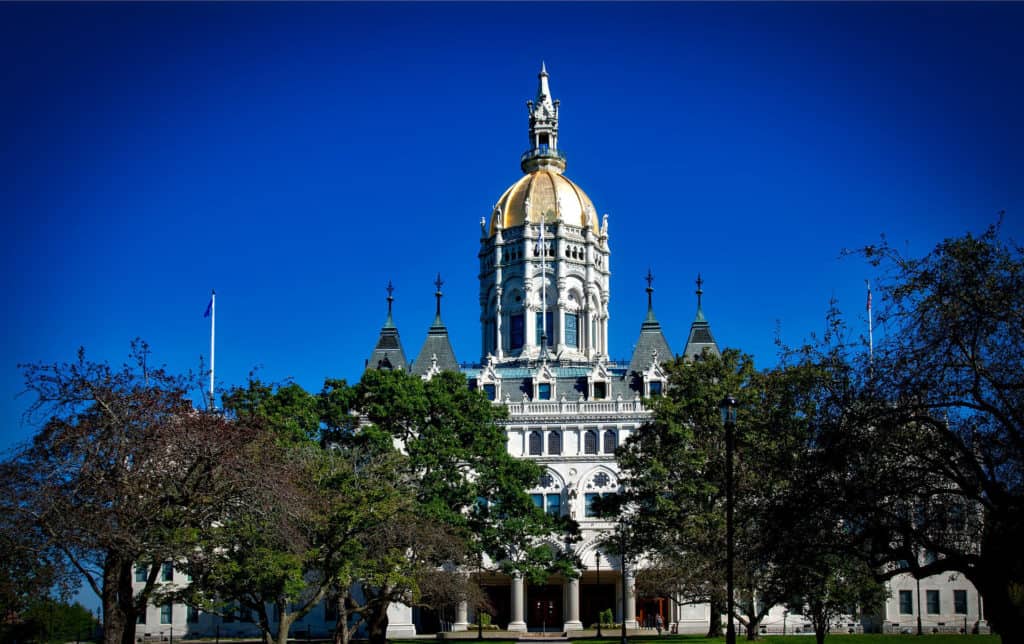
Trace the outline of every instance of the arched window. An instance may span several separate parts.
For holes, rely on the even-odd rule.
[[[548,455],[560,455],[562,452],[562,441],[561,432],[553,431],[548,434]]]
[[[584,454],[598,454],[598,435],[596,430],[587,430],[584,436]]]
[[[617,434],[615,430],[606,430],[604,433],[604,439],[603,452],[606,454],[613,454],[617,446]]]
[[[541,432],[537,431],[532,431],[529,436],[529,455],[542,455],[543,451],[543,444]]]

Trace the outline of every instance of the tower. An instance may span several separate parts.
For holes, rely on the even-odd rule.
[[[600,224],[593,203],[583,190],[565,176],[566,156],[559,146],[558,133],[559,102],[552,100],[546,68],[542,65],[535,99],[527,102],[529,148],[520,157],[520,167],[524,175],[500,196],[488,219],[481,222],[480,269],[480,294],[483,361],[490,357],[498,363],[544,360],[592,362],[608,355],[609,249],[606,215]]]

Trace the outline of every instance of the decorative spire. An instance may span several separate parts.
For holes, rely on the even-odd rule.
[[[436,315],[435,324],[441,324],[441,303],[442,293],[441,288],[444,282],[441,279],[439,271],[434,284],[437,289],[435,293],[436,301]]]
[[[546,169],[558,173],[563,172],[566,166],[564,154],[558,150],[557,140],[558,136],[558,121],[559,101],[552,99],[546,66],[543,62],[538,77],[538,87],[535,100],[528,100],[527,105],[529,116],[529,132],[530,148],[521,156],[521,167],[524,173],[530,173],[540,169]]]
[[[384,326],[393,326],[392,315],[393,291],[395,290],[392,284],[392,280],[389,280],[386,290],[388,294],[387,298],[388,307],[387,318]]]
[[[702,301],[701,301],[703,292],[702,288],[703,282],[702,276],[699,272],[696,281],[697,288],[696,292],[697,298],[697,308],[696,321],[704,321],[704,315],[702,311]]]
[[[652,285],[654,280],[653,275],[649,267],[646,278],[647,286],[646,290],[648,299],[648,319],[653,319],[653,312],[652,295],[654,290]]]

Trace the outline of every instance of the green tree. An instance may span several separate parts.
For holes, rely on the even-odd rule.
[[[789,384],[756,371],[751,357],[728,349],[719,356],[707,354],[692,363],[680,359],[666,364],[670,382],[665,395],[652,401],[653,420],[630,437],[618,451],[625,493],[624,506],[629,509],[635,549],[643,550],[655,565],[640,579],[654,591],[654,584],[683,603],[711,601],[713,615],[708,635],[718,635],[720,627],[716,616],[724,609],[725,551],[725,443],[718,403],[728,394],[735,395],[739,404],[735,460],[736,617],[747,629],[748,637],[755,638],[759,622],[771,607],[784,599],[776,568],[759,543],[772,518],[761,511],[769,498],[785,491],[802,430],[798,406],[799,401]]]
[[[324,396],[312,395],[293,382],[275,386],[254,379],[245,387],[232,388],[223,398],[225,409],[237,422],[256,427],[268,438],[259,457],[261,475],[272,483],[260,497],[221,516],[203,544],[189,557],[187,566],[194,582],[178,594],[212,612],[245,611],[254,615],[267,643],[285,643],[292,625],[325,599],[340,600],[343,610],[351,607],[349,587],[375,557],[373,542],[392,529],[395,515],[411,513],[415,485],[404,463],[405,457],[395,450],[371,451],[363,443],[320,445],[322,414],[337,411],[325,405]],[[329,391],[335,401],[346,399],[344,382],[329,380]],[[339,638],[345,640],[350,631],[347,620],[339,624]]]
[[[369,422],[349,438],[382,446],[396,443],[408,458],[409,473],[419,480],[415,497],[417,525],[433,521],[460,541],[463,555],[472,554],[471,565],[480,563],[479,552],[508,572],[517,571],[535,578],[556,567],[565,566],[566,551],[542,543],[546,538],[560,543],[571,526],[564,525],[535,507],[524,490],[536,483],[542,473],[536,463],[511,457],[507,451],[507,438],[497,421],[504,417],[504,409],[489,402],[481,392],[471,391],[461,373],[441,373],[427,381],[401,372],[369,370],[356,388],[354,411]],[[366,612],[371,642],[385,641],[388,605],[397,601],[408,602],[408,596],[417,597],[415,570],[447,563],[441,558],[412,562],[397,557],[390,569],[383,565],[376,576],[361,580],[363,593],[370,601]],[[442,557],[451,557],[452,548],[437,548],[433,551]],[[405,531],[404,538],[414,537],[415,531]]]
[[[120,368],[88,361],[80,349],[77,361],[65,364],[23,365],[27,390],[34,398],[28,418],[41,420],[41,428],[31,443],[18,449],[2,466],[6,493],[0,501],[9,521],[0,522],[0,529],[24,530],[35,539],[46,563],[76,572],[102,600],[106,644],[134,644],[136,618],[154,595],[160,563],[178,559],[193,550],[197,534],[230,508],[245,503],[247,495],[259,485],[249,477],[254,435],[245,428],[231,425],[218,415],[193,408],[186,394],[189,381],[148,364],[148,346],[136,340],[128,363]],[[147,579],[137,593],[132,582],[136,565],[148,567]],[[3,538],[8,543],[18,543],[18,538]]]
[[[0,641],[8,642],[31,641],[45,643],[62,643],[83,640],[91,640],[95,635],[98,624],[92,614],[79,603],[70,604],[50,598],[36,599],[14,619],[7,619],[0,627]]]

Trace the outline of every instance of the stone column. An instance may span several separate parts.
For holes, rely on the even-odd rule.
[[[625,602],[625,614],[624,618],[627,629],[636,629],[638,626],[636,619],[635,592],[635,578],[631,572],[627,572],[625,580],[625,589],[626,593]]]
[[[528,629],[524,619],[524,613],[525,595],[524,582],[521,573],[515,572],[512,577],[511,592],[511,621],[508,626],[508,631],[513,632],[517,631],[524,632]]]
[[[576,630],[582,630],[583,626],[579,616],[579,598],[580,586],[578,578],[572,578],[567,580],[566,587],[566,615],[563,630],[567,631]]]
[[[468,620],[468,604],[464,601],[460,601],[456,607],[456,616],[455,621],[452,627],[452,631],[464,631],[468,630],[469,623]]]

